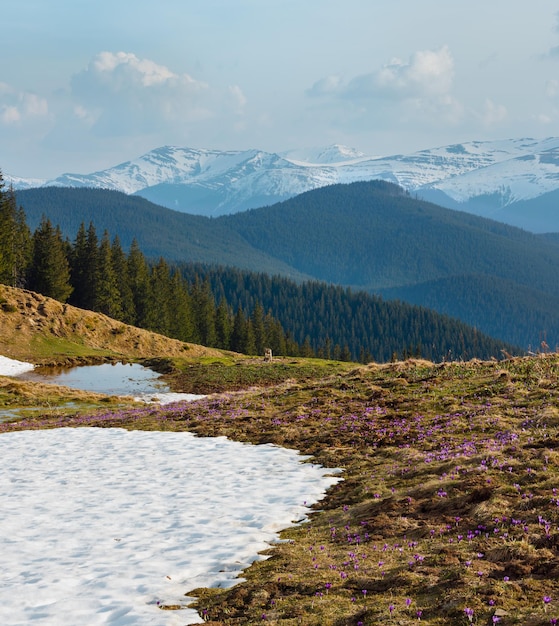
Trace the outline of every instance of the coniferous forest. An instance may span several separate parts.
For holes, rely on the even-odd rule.
[[[72,240],[62,235],[61,229],[44,216],[33,233],[27,225],[24,208],[18,206],[14,192],[1,185],[0,190],[0,282],[29,289],[78,307],[103,313],[117,320],[185,341],[253,355],[262,355],[268,346],[277,355],[321,357],[366,362],[416,356],[434,360],[502,357],[504,352],[517,353],[514,347],[485,335],[459,321],[423,308],[399,302],[385,302],[379,297],[315,281],[297,283],[290,279],[231,268],[146,258],[135,239],[125,252],[117,234],[113,236],[106,230],[98,234],[93,222],[81,224]]]
[[[553,234],[537,235],[481,217],[447,209],[414,198],[395,185],[380,180],[318,188],[272,206],[216,218],[188,214],[157,206],[140,197],[103,189],[42,187],[17,191],[17,201],[24,206],[28,222],[35,229],[45,214],[72,241],[81,223],[93,219],[98,231],[116,234],[127,251],[135,238],[144,254],[151,259],[165,258],[169,262],[194,262],[231,267],[285,277],[300,282],[316,280],[426,307],[456,318],[490,336],[535,351],[544,338],[552,347],[559,344],[559,285],[557,278],[559,247]]]

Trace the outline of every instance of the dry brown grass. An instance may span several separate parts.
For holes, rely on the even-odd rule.
[[[191,431],[204,436],[222,435],[255,443],[269,442],[301,450],[325,466],[343,468],[344,481],[332,488],[308,521],[281,534],[285,541],[268,550],[269,559],[257,562],[242,574],[246,581],[229,590],[197,589],[198,608],[209,624],[273,624],[287,626],[401,624],[457,625],[486,624],[545,626],[559,620],[559,355],[549,354],[538,357],[510,359],[506,361],[434,364],[418,360],[394,364],[356,367],[345,373],[319,368],[301,378],[245,392],[225,393],[175,409],[147,408],[61,418],[45,415],[43,419],[1,426],[6,429],[90,425]]]
[[[129,359],[182,356],[196,358],[206,356],[222,356],[221,351],[179,341],[118,322],[104,315],[79,309],[33,292],[0,285],[0,354],[11,358],[35,363],[52,364],[113,356]]]

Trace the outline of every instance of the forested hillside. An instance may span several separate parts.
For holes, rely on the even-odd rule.
[[[17,209],[14,194],[7,192],[0,195],[2,218],[0,225],[5,248],[0,249],[0,282],[24,287],[82,308],[101,312],[118,320],[189,342],[252,354],[262,354],[268,346],[277,354],[333,357],[346,360],[383,361],[412,354],[440,361],[447,358],[500,357],[504,351],[516,352],[512,346],[485,336],[460,322],[418,307],[384,302],[369,295],[315,282],[298,284],[285,278],[190,264],[175,267],[163,259],[149,263],[135,240],[125,253],[117,235],[113,239],[106,229],[100,237],[92,221],[87,228],[82,222],[72,240],[63,238],[61,229],[44,216],[32,235],[26,223],[24,209]],[[19,257],[3,252],[17,248],[21,253]]]
[[[118,237],[126,251],[134,237],[147,258],[156,260],[161,256],[169,262],[201,262],[284,276],[299,281],[314,279],[407,301],[456,317],[484,333],[526,348],[537,346],[543,336],[551,346],[559,343],[559,282],[556,277],[559,264],[559,246],[554,235],[536,235],[466,213],[445,209],[409,196],[400,188],[387,182],[375,181],[321,188],[272,206],[214,219],[184,214],[155,206],[145,200],[112,191],[46,188],[26,190],[17,194],[33,229],[39,225],[43,214],[60,227],[64,236],[72,240],[81,223],[93,219],[99,234],[106,229]]]
[[[504,278],[551,293],[559,293],[556,271],[559,261],[559,250],[536,236],[519,229],[468,214],[446,209],[412,198],[398,186],[381,180],[320,188],[273,206],[218,218],[254,246],[307,274],[322,280],[374,290],[435,280],[451,275],[480,274]]]
[[[548,243],[552,243],[559,246],[559,233],[545,233],[547,234],[543,234],[539,235],[540,238]]]
[[[302,274],[250,245],[239,235],[223,224],[209,218],[177,212],[154,204],[142,198],[110,190],[48,187],[17,191],[17,202],[24,207],[29,225],[32,229],[38,227],[43,216],[47,216],[52,223],[59,226],[64,236],[72,239],[82,223],[88,224],[93,221],[98,232],[108,231],[118,236],[124,249],[128,249],[135,239],[146,256],[152,259],[162,257],[169,261],[192,261],[230,265],[260,271],[279,273],[298,279],[305,278]]]
[[[258,308],[250,318],[241,311],[233,312],[224,300],[216,301],[207,284],[195,279],[189,284],[162,257],[156,262],[149,263],[135,240],[131,242],[129,251],[125,254],[117,235],[112,240],[107,229],[99,237],[93,222],[87,227],[82,223],[71,242],[45,215],[33,233],[26,222],[24,208],[18,207],[12,191],[4,192],[0,183],[0,283],[28,289],[80,308],[103,313],[116,320],[187,342],[252,354],[263,354],[266,347],[270,347],[278,354],[299,354],[299,348],[276,320]]]
[[[302,346],[302,354],[316,353],[327,358],[385,362],[395,358],[418,356],[438,362],[445,360],[468,359],[483,355],[497,356],[495,340],[456,319],[441,315],[426,308],[395,301],[388,302],[364,292],[313,281],[298,284],[291,280],[227,268],[206,267],[191,264],[180,266],[181,274],[189,280],[208,281],[215,295],[221,294],[233,307],[248,311],[263,307],[279,320],[283,327],[288,329],[297,344]],[[501,344],[499,357],[504,356],[502,351],[517,352],[516,348]]]
[[[450,316],[459,318],[471,325],[481,329],[493,336],[502,336],[503,330],[507,328],[507,340],[524,347],[529,351],[538,351],[543,341],[555,349],[558,341],[557,329],[559,306],[559,296],[533,289],[506,279],[480,275],[468,276],[456,276],[410,286],[379,290],[383,297],[389,300],[396,299],[428,307]],[[516,320],[515,325],[511,324],[511,320]]]
[[[544,336],[553,345],[559,343],[559,283],[557,276],[559,249],[553,236],[539,236],[489,220],[439,207],[410,197],[400,187],[381,181],[328,187],[306,193],[278,205],[220,218],[250,243],[304,273],[332,283],[354,286],[371,292],[425,306],[456,317],[488,334],[525,347],[537,346]]]

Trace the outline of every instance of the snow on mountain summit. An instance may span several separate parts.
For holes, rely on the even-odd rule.
[[[300,149],[294,149],[281,153],[281,156],[294,163],[303,165],[316,164],[337,164],[377,157],[368,156],[358,150],[338,144],[334,144],[327,147]]]
[[[89,174],[66,174],[45,183],[31,184],[23,179],[7,178],[18,189],[41,185],[104,188],[140,195],[160,205],[184,212],[215,216],[268,205],[325,185],[380,179],[396,183],[407,190],[451,208],[461,208],[467,211],[471,201],[478,202],[474,212],[490,216],[490,208],[479,210],[479,198],[491,197],[493,204],[503,207],[520,200],[529,200],[559,189],[559,137],[543,139],[527,138],[460,143],[391,156],[368,156],[352,148],[336,144],[320,148],[297,149],[275,154],[255,149],[226,151],[173,146],[164,146],[111,168]]]
[[[257,150],[238,151],[202,150],[172,146],[165,146],[153,150],[131,161],[127,161],[112,168],[87,175],[65,174],[49,182],[49,186],[89,187],[115,189],[128,194],[133,194],[143,189],[162,184],[187,184],[197,179],[203,179],[222,174],[246,159],[254,156]]]

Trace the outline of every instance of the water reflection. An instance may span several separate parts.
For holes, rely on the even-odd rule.
[[[64,368],[42,368],[38,367],[34,370],[17,376],[19,380],[61,385],[77,389],[109,395],[123,395],[142,396],[152,394],[168,393],[170,391],[167,385],[162,381],[157,373],[138,364],[107,363],[99,365],[75,367],[70,369]]]

